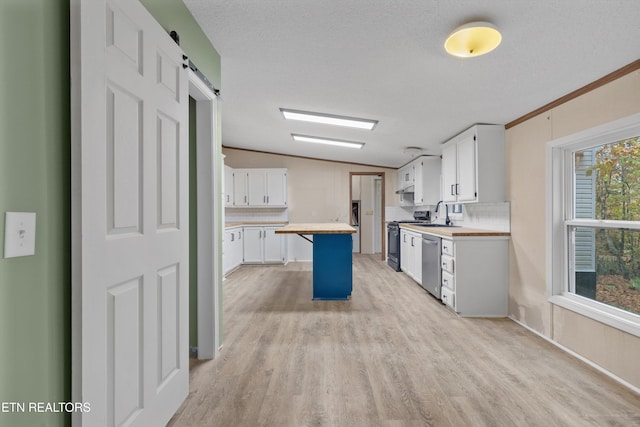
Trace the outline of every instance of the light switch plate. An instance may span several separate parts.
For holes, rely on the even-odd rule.
[[[5,212],[5,235],[4,258],[9,258],[34,255],[35,249],[36,213],[30,212]]]

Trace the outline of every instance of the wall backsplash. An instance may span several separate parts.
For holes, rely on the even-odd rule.
[[[503,202],[501,203],[469,204],[463,204],[462,214],[453,214],[452,218],[455,225],[458,225],[497,231],[510,232],[510,202]]]
[[[225,223],[244,222],[268,222],[273,221],[274,223],[287,222],[289,221],[288,214],[288,209],[276,208],[233,208],[227,207],[225,210]]]
[[[464,226],[504,232],[510,232],[510,202],[503,202],[501,203],[478,203],[462,204],[462,213],[450,213],[449,215],[454,225]],[[435,214],[435,206],[423,206],[419,207],[409,206],[387,206],[385,209],[385,221],[404,220],[412,220],[414,210],[430,210],[432,222],[443,223],[445,220],[444,209],[441,205],[440,211],[440,215]],[[452,206],[449,206],[451,212]]]

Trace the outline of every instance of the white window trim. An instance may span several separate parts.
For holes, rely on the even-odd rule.
[[[565,198],[572,193],[572,180],[567,178],[566,170],[572,170],[572,156],[567,153],[600,145],[606,143],[640,135],[640,113],[630,116],[551,141],[546,146],[546,239],[547,294],[549,302],[625,332],[640,337],[640,316],[630,312],[574,294],[567,292],[569,273],[569,246],[566,220],[572,215],[572,201]],[[616,221],[582,220],[571,220],[568,224],[611,228],[616,226]],[[626,228],[638,228],[632,224],[627,224]]]

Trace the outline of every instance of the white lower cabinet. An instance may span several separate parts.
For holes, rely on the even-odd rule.
[[[285,263],[286,245],[286,239],[283,235],[275,234],[275,230],[282,227],[272,226],[244,226],[244,232],[245,236],[244,243],[244,254],[243,263],[250,264]]]
[[[281,264],[285,263],[286,255],[286,238],[282,235],[275,234],[275,231],[282,226],[241,226],[226,228],[224,232],[223,245],[223,274],[226,275],[242,264]]]
[[[476,317],[506,317],[508,313],[508,239],[479,237],[465,239],[442,239],[442,253],[441,257],[442,277],[441,298],[443,303],[450,307],[461,316]]]
[[[401,240],[400,251],[401,270],[411,277],[417,282],[421,284],[422,280],[422,237],[421,233],[408,231],[401,228],[400,233]]]
[[[223,243],[223,274],[225,275],[237,267],[242,264],[243,256],[243,235],[244,233],[242,227],[225,228]]]

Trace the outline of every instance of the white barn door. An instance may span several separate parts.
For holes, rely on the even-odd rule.
[[[73,184],[73,388],[74,400],[90,403],[92,411],[74,416],[74,424],[88,426],[160,426],[166,424],[188,393],[188,75],[183,66],[183,52],[137,0],[71,0]]]

